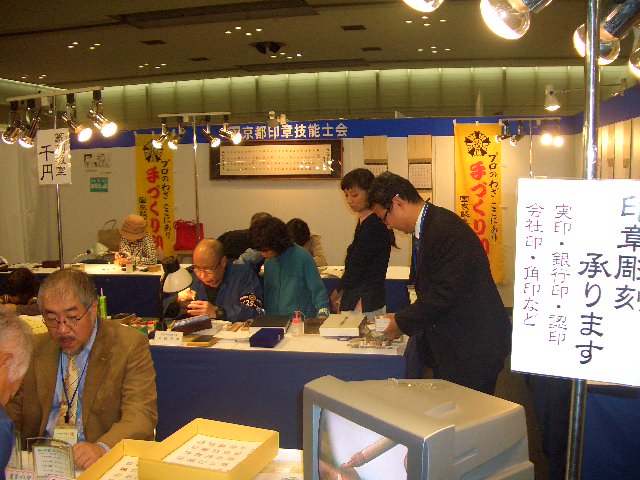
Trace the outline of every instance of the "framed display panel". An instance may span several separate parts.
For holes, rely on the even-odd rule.
[[[340,179],[342,166],[342,140],[320,140],[318,141],[244,141],[238,145],[223,145],[219,148],[210,150],[210,180],[250,179]]]

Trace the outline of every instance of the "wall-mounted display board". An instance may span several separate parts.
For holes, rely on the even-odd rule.
[[[342,163],[342,140],[324,140],[322,141],[245,141],[238,145],[224,145],[219,148],[210,150],[210,180],[249,179],[283,178],[294,179],[340,179]]]

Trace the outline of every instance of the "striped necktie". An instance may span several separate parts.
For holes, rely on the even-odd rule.
[[[68,359],[68,364],[67,373],[64,380],[64,391],[57,421],[57,426],[71,425],[71,426],[75,425],[78,399],[77,397],[78,373],[75,362],[77,358],[77,354],[75,355],[67,355]]]

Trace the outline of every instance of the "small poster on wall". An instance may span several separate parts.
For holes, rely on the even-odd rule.
[[[107,151],[100,152],[93,152],[84,154],[84,167],[87,172],[95,171],[99,171],[102,173],[111,173],[111,160],[109,155]]]
[[[90,192],[108,192],[108,183],[109,177],[90,177]]]

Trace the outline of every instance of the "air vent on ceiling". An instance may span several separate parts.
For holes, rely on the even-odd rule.
[[[166,42],[162,40],[158,39],[154,39],[150,40],[144,40],[141,42],[147,45],[152,46],[166,44]]]
[[[190,58],[190,60],[196,62],[208,61],[211,59],[207,57],[192,57],[194,58]]]
[[[365,52],[375,51],[379,51],[383,50],[379,47],[362,47],[362,49],[361,50]]]
[[[344,25],[340,27],[345,31],[365,30],[366,30],[366,27],[363,25]]]

